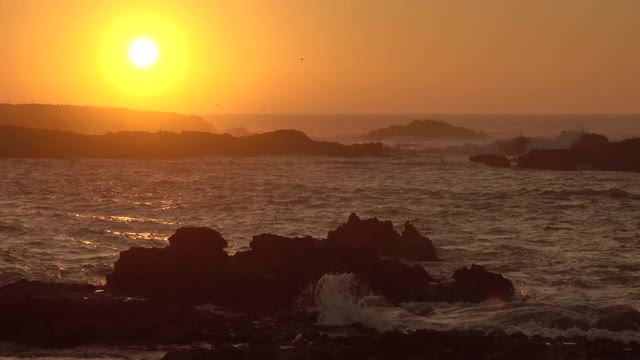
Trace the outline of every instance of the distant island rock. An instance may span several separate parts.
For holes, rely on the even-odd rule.
[[[215,155],[255,155],[262,154],[336,156],[346,157],[367,156],[379,156],[384,154],[386,150],[381,143],[373,143],[346,145],[338,143],[315,141],[302,132],[294,130],[280,130],[272,132],[242,137],[237,137],[227,134],[215,134],[207,132],[183,132],[179,133],[169,132],[128,132],[108,133],[104,135],[85,135],[67,131],[36,129],[11,126],[0,126],[0,158],[140,158],[144,159],[161,158],[179,158]]]
[[[70,131],[85,134],[103,134],[108,132],[127,131],[168,131],[172,132],[191,131],[212,132],[216,129],[211,123],[196,115],[186,115],[170,112],[136,110],[124,108],[98,107],[66,105],[28,104],[0,104],[0,126],[6,125],[45,129]]]
[[[393,125],[386,128],[370,131],[365,137],[369,140],[381,140],[398,136],[409,137],[436,138],[459,139],[480,139],[486,137],[486,134],[462,127],[455,126],[445,122],[436,120],[415,120],[406,125]]]

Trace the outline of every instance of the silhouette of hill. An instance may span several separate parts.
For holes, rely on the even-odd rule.
[[[168,112],[146,111],[121,108],[95,107],[64,105],[25,104],[18,105],[6,104],[0,104],[0,125],[7,125],[56,130],[65,130],[85,134],[103,134],[108,132],[125,131],[170,131],[174,132],[187,131],[205,131],[209,132],[214,130],[214,126],[201,117],[194,115],[185,115]]]
[[[434,138],[465,139],[478,139],[486,136],[484,133],[461,127],[455,126],[445,122],[436,120],[415,120],[406,125],[393,125],[386,128],[370,131],[365,137],[370,140],[381,140],[387,138],[399,136]]]
[[[291,154],[352,157],[353,156],[382,155],[385,150],[381,143],[374,143],[347,145],[312,140],[302,132],[293,130],[283,130],[244,137],[235,137],[231,135],[187,131],[179,133],[169,132],[128,132],[108,133],[104,135],[85,135],[67,131],[39,129],[11,126],[0,126],[0,158],[177,158],[224,154],[228,155]]]

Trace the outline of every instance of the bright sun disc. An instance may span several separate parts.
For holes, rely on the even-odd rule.
[[[118,90],[130,96],[142,97],[155,96],[175,89],[186,77],[189,69],[190,59],[189,42],[183,29],[167,17],[155,14],[130,14],[115,19],[111,26],[107,27],[103,35],[98,55],[100,67],[103,77]]]
[[[159,54],[159,50],[156,44],[152,40],[144,38],[135,40],[130,46],[129,49],[129,56],[132,62],[136,65],[142,67],[147,67],[155,64],[158,58]]]

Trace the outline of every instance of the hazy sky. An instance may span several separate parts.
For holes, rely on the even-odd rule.
[[[1,0],[0,5],[0,102],[38,102],[132,107],[194,113],[210,112],[231,113],[411,113],[422,112],[473,113],[520,112],[565,113],[640,112],[640,0],[365,0],[179,1]],[[114,45],[114,27],[123,38],[130,35],[132,40],[139,36],[170,38],[160,53],[180,60],[180,73],[175,68],[158,68],[151,83],[163,89],[150,94],[135,93],[143,81],[132,76],[134,70],[114,65],[105,73],[103,64],[125,56]],[[132,23],[150,16],[162,20],[145,34],[146,20]]]

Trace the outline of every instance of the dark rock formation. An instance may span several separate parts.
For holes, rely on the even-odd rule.
[[[510,160],[506,156],[502,155],[488,154],[479,154],[481,155],[476,155],[469,157],[470,161],[484,164],[491,167],[498,167],[507,168],[511,166]]]
[[[370,140],[379,140],[399,136],[434,138],[465,139],[477,139],[484,138],[486,134],[465,128],[452,125],[442,121],[432,120],[415,120],[405,126],[395,125],[382,129],[370,131],[365,137]]]
[[[574,150],[566,149],[550,149],[546,150],[532,150],[527,154],[518,157],[518,166],[522,168],[558,170],[576,170],[580,162],[580,154]]]
[[[123,132],[89,136],[70,132],[27,128],[11,126],[0,126],[0,158],[12,157],[21,158],[177,158],[213,155],[225,155],[288,154],[353,157],[358,156],[383,156],[386,150],[381,143],[371,143],[350,145],[312,140],[303,133],[295,130],[284,130],[238,138],[227,134],[215,134],[207,132],[184,132],[180,133],[162,132],[153,133],[139,132]]]
[[[584,152],[583,155],[585,165],[597,170],[615,171],[640,172],[640,138],[632,138],[622,141],[609,143],[605,145],[601,145]]]
[[[603,137],[591,134],[582,141],[579,141],[575,147],[571,149],[539,150],[533,150],[527,154],[518,158],[518,166],[524,168],[559,170],[575,170],[582,167],[599,170],[612,171],[617,171],[640,172],[640,138],[634,138],[616,142],[605,142]]]
[[[188,301],[196,301],[214,298],[217,287],[214,281],[221,281],[225,275],[228,259],[228,255],[223,249],[227,244],[226,240],[216,231],[208,228],[181,228],[169,238],[170,246],[162,249],[134,247],[128,250],[121,252],[120,257],[115,264],[113,273],[106,276],[110,289],[132,294],[139,294],[154,297],[164,297],[180,299]]]
[[[169,237],[170,246],[176,250],[187,255],[199,256],[201,252],[207,253],[214,252],[218,252],[224,248],[226,248],[228,244],[227,242],[218,231],[204,227],[182,227],[177,230],[176,233]]]
[[[325,274],[338,273],[352,273],[358,276],[365,285],[392,302],[440,300],[445,301],[479,301],[496,296],[509,301],[513,295],[504,283],[508,281],[479,267],[473,267],[469,276],[461,275],[450,284],[443,284],[429,275],[421,265],[410,266],[393,259],[381,260],[378,255],[418,260],[436,260],[433,244],[408,222],[402,234],[395,231],[391,222],[374,219],[362,220],[353,213],[348,222],[329,234],[329,239],[321,240],[310,237],[291,238],[268,234],[256,235],[250,244],[251,250],[238,252],[229,258],[223,249],[227,242],[217,231],[201,228],[183,228],[170,238],[170,246],[162,249],[133,248],[122,252],[112,274],[107,275],[107,288],[112,291],[184,302],[207,302],[254,311],[264,311],[285,308],[293,304],[303,289],[316,282]]]
[[[328,243],[345,247],[359,249],[367,248],[375,250],[378,255],[392,257],[421,261],[433,261],[438,260],[435,248],[430,240],[420,234],[414,226],[407,222],[405,225],[405,230],[400,234],[394,229],[392,221],[381,221],[376,218],[362,220],[353,212],[349,218],[346,224],[341,225],[336,230],[328,232],[327,241]]]
[[[581,135],[579,139],[571,145],[571,150],[589,150],[599,146],[608,144],[609,140],[606,136],[599,134],[590,133],[586,133]]]
[[[514,287],[511,281],[505,278],[500,274],[488,272],[485,268],[474,264],[469,268],[463,267],[462,269],[456,270],[453,276],[454,281],[451,287],[450,299],[454,301],[473,302],[480,302],[489,298],[506,299],[512,299],[514,296]]]

